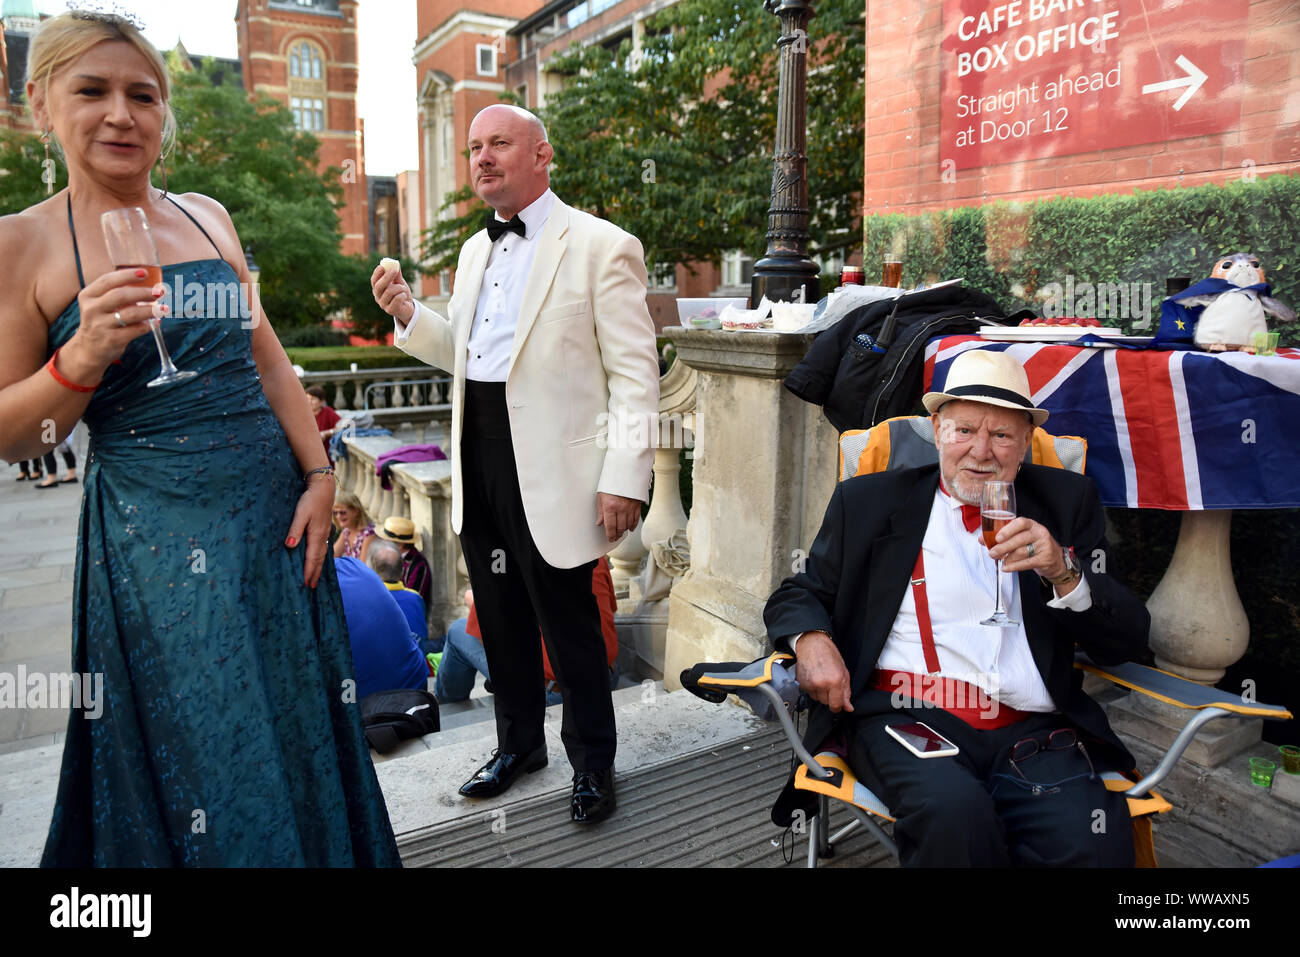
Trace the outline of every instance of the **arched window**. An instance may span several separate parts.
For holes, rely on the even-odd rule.
[[[323,60],[317,48],[309,42],[305,40],[294,44],[290,51],[289,58],[289,73],[291,77],[310,79],[320,79],[322,75]]]
[[[293,41],[288,50],[288,82],[289,104],[297,128],[304,131],[317,132],[326,129],[326,113],[327,85],[325,78],[324,55],[320,46],[310,40],[301,39]]]

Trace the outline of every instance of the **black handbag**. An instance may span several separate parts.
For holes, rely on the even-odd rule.
[[[370,746],[377,752],[383,754],[393,750],[401,741],[440,731],[438,702],[434,695],[423,689],[398,689],[376,692],[363,698],[360,705],[365,733]]]

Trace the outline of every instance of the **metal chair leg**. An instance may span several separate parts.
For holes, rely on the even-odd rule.
[[[824,795],[819,795],[818,812],[818,819],[820,823],[818,835],[818,856],[824,859],[834,857],[834,849],[830,839],[830,803],[828,797]]]

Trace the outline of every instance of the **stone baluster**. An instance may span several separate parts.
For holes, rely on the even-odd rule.
[[[821,523],[837,475],[838,437],[817,407],[799,400],[780,383],[803,357],[814,337],[764,332],[740,334],[673,327],[663,331],[677,346],[677,361],[698,370],[692,510],[688,526],[692,567],[670,590],[664,669],[665,688],[679,688],[678,673],[700,661],[747,661],[761,656],[770,649],[761,615],[769,595],[806,554]]]

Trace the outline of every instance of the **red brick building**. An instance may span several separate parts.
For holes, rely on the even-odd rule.
[[[1300,170],[1300,5],[1286,0],[1226,0],[1219,4],[1165,3],[1149,9],[1136,0],[1109,0],[1102,6],[1075,0],[1030,0],[984,4],[950,0],[866,0],[867,37],[864,214],[913,212],[1006,199],[1022,200],[1191,186]],[[1041,136],[1047,111],[1049,123],[1089,124],[1088,139],[1054,147]],[[979,96],[1019,92],[1025,103],[985,101],[995,109],[978,115]],[[967,164],[955,138],[968,128],[977,148]],[[980,22],[978,12],[1000,9],[1002,18]],[[1018,138],[1012,128],[1016,122],[1038,123]],[[957,97],[974,93],[978,99],[962,104]],[[1086,21],[1112,14],[1104,24]]]
[[[244,86],[251,92],[266,94],[285,104],[294,115],[296,126],[320,140],[320,168],[335,167],[341,170],[345,202],[340,212],[341,248],[345,254],[365,253],[369,247],[370,221],[364,160],[364,131],[357,114],[358,58],[357,33],[357,0],[240,0],[235,13]]]
[[[464,209],[439,213],[444,198],[469,182],[468,160],[464,155],[470,121],[479,110],[500,100],[505,89],[504,68],[515,56],[515,45],[506,32],[535,6],[537,0],[479,0],[471,11],[450,0],[417,0],[417,36],[412,55],[416,68],[420,158],[419,213],[421,229],[431,228],[440,215],[450,218]],[[445,302],[450,293],[451,271],[447,270],[437,277],[425,278],[423,292],[435,303]]]

